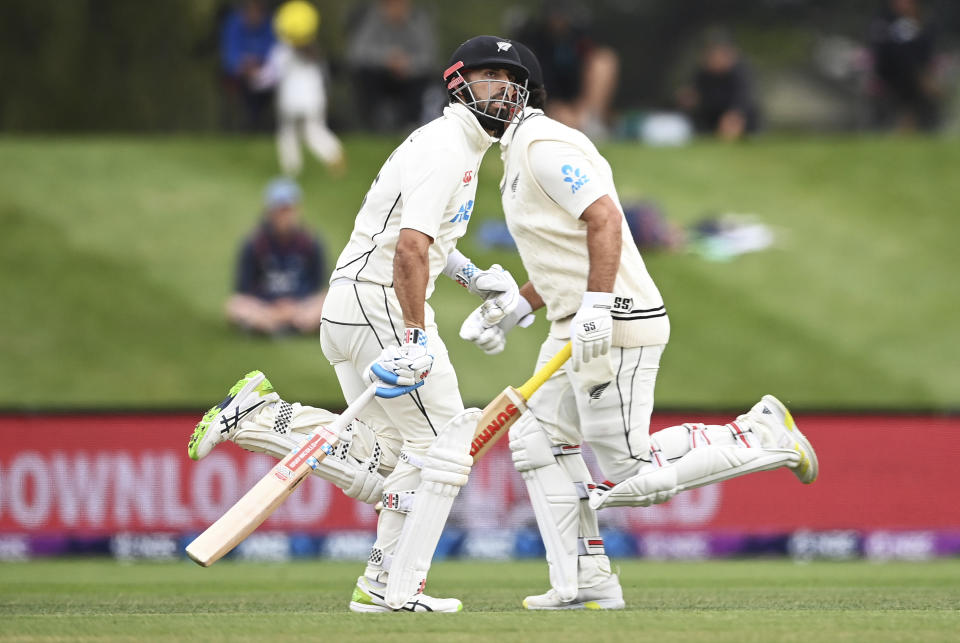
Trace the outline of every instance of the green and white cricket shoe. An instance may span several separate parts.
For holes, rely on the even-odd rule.
[[[434,598],[421,593],[416,594],[399,609],[395,610],[388,606],[385,601],[386,584],[372,580],[364,576],[359,576],[349,605],[350,611],[362,613],[405,612],[425,612],[448,613],[460,612],[463,608],[461,601],[454,598]]]
[[[811,444],[805,436],[801,433],[787,407],[774,396],[769,394],[763,396],[760,401],[752,407],[746,415],[761,423],[771,431],[775,447],[794,450],[801,456],[797,465],[789,467],[802,483],[807,484],[814,482],[818,475],[819,468],[817,456]]]
[[[522,603],[524,608],[530,610],[604,610],[623,609],[625,605],[619,580],[617,574],[612,574],[607,579],[597,585],[587,588],[580,588],[576,597],[573,601],[567,602],[562,601],[555,590],[551,589],[544,594],[526,597]]]
[[[236,383],[222,402],[209,409],[195,428],[188,445],[188,454],[191,459],[198,460],[206,456],[215,446],[231,437],[243,419],[252,412],[280,399],[265,375],[259,371],[251,371]]]

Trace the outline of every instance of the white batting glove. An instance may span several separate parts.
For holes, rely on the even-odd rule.
[[[518,285],[510,272],[504,269],[498,264],[493,264],[489,269],[477,272],[470,285],[467,286],[468,290],[484,299],[484,304],[488,306],[484,313],[484,317],[488,322],[497,323],[515,310],[519,302],[520,297]]]
[[[506,342],[505,332],[497,325],[485,325],[481,307],[478,307],[466,318],[461,327],[459,334],[462,339],[473,342],[488,355],[497,354],[504,350]]]
[[[496,354],[502,352],[506,343],[506,333],[516,326],[527,327],[532,324],[535,318],[529,303],[523,296],[518,294],[518,303],[512,312],[501,318],[494,302],[488,300],[470,314],[465,320],[460,329],[461,338],[474,343],[487,354]],[[499,319],[498,323],[491,319]]]
[[[582,365],[592,360],[608,354],[611,346],[612,330],[612,321],[611,312],[615,296],[611,293],[589,291],[584,293],[581,306],[572,321],[570,330],[572,347],[571,363],[574,371],[579,371]]]
[[[393,397],[404,394],[420,386],[432,368],[434,357],[427,352],[427,336],[424,330],[417,328],[405,328],[402,345],[398,346],[387,346],[368,371],[368,376],[372,382],[380,382],[377,393],[378,397]]]

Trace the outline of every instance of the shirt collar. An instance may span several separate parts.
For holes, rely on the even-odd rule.
[[[489,135],[480,125],[476,117],[471,110],[464,105],[459,103],[455,103],[449,105],[444,108],[444,116],[453,119],[460,123],[469,140],[475,145],[478,151],[484,152],[498,139]]]
[[[540,109],[526,107],[520,112],[508,126],[500,140],[501,149],[504,153],[516,134],[517,128],[521,125],[523,121],[535,115],[542,115],[544,112]]]

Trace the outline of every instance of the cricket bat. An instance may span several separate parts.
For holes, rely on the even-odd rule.
[[[332,452],[341,432],[354,418],[357,413],[374,397],[377,385],[373,383],[329,426],[317,428],[303,445],[289,454],[276,465],[224,514],[186,547],[186,552],[190,558],[202,566],[209,566],[227,554],[266,520],[293,492],[309,476],[312,460],[320,461]]]
[[[476,462],[501,437],[507,433],[510,427],[526,409],[526,403],[537,389],[553,375],[571,356],[571,345],[569,341],[554,357],[521,386],[517,388],[509,386],[484,408],[471,447],[470,454]]]

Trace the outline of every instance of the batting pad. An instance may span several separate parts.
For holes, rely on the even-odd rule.
[[[385,601],[391,608],[398,609],[423,589],[434,553],[453,503],[461,487],[466,484],[473,462],[469,450],[481,413],[480,409],[467,409],[456,416],[442,429],[424,457],[420,484],[416,490],[413,506],[404,523],[400,539],[394,554],[387,581]]]

